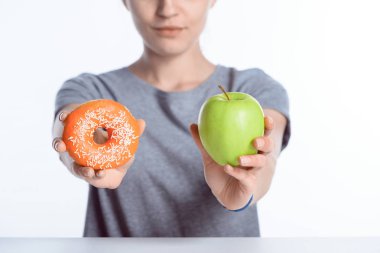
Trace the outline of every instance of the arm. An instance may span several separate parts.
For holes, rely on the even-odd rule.
[[[78,176],[72,169],[71,163],[73,162],[71,158],[66,151],[66,147],[62,140],[61,142],[61,137],[63,133],[64,126],[62,123],[63,119],[67,117],[68,113],[72,111],[80,105],[78,104],[69,104],[65,106],[57,113],[57,115],[54,120],[52,130],[53,140],[52,145],[54,149],[58,152],[59,152],[59,157],[61,161],[68,169],[71,173],[77,176]]]
[[[266,158],[262,167],[258,169],[256,175],[259,179],[258,181],[259,183],[256,187],[255,194],[254,194],[256,202],[262,198],[269,190],[273,176],[274,176],[277,160],[280,155],[282,143],[283,136],[287,122],[286,118],[280,113],[275,110],[269,109],[264,109],[265,116],[270,116],[266,120],[265,124],[266,128],[264,137],[258,138],[254,141],[254,146],[260,151],[259,153],[263,154]],[[256,167],[257,165],[252,157],[248,156],[248,162],[244,166],[252,167]],[[263,141],[264,145],[260,147],[258,145],[258,140],[260,139]]]
[[[265,117],[265,136],[255,139],[252,143],[260,152],[254,155],[240,156],[246,158],[245,162],[240,158],[240,166],[234,167],[229,165],[221,166],[214,161],[203,147],[200,140],[197,124],[192,124],[190,128],[191,133],[196,144],[201,153],[203,161],[205,178],[206,182],[219,202],[228,209],[233,210],[239,209],[245,205],[253,193],[254,197],[252,204],[255,203],[265,195],[269,189],[274,173],[277,159],[280,154],[282,139],[286,124],[286,118],[280,113],[274,110],[264,109]],[[263,145],[258,147],[260,140],[263,141]]]
[[[125,164],[117,168],[110,169],[104,170],[96,170],[92,168],[88,167],[83,167],[74,162],[70,155],[66,151],[66,147],[65,143],[61,139],[64,127],[64,121],[71,111],[80,105],[78,104],[68,104],[61,109],[54,120],[52,132],[53,132],[53,138],[54,138],[52,143],[53,147],[59,154],[60,159],[69,171],[74,175],[84,180],[95,187],[102,188],[116,189],[121,183],[126,173],[129,168],[133,163],[135,156],[134,156]],[[100,130],[95,133],[95,139],[98,139],[100,143],[102,140],[107,139],[107,136],[103,135],[103,132]],[[141,119],[138,120],[140,131],[140,137],[144,131],[145,127],[145,121]]]

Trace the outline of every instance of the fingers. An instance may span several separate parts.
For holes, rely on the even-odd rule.
[[[112,180],[112,178],[108,175],[110,170],[94,170],[93,168],[89,167],[83,167],[74,162],[72,166],[72,171],[74,175],[84,180],[88,183],[98,188],[108,188],[113,189],[117,188],[120,184],[121,180]],[[116,181],[119,181],[119,183],[115,184]],[[116,178],[115,175],[114,178]]]
[[[274,149],[274,143],[272,139],[268,136],[262,136],[264,137],[259,137],[254,140],[253,143],[254,147],[259,151],[260,151],[264,153],[268,153],[273,151]]]
[[[72,166],[72,170],[73,172],[76,176],[81,178],[84,179],[89,182],[91,180],[97,179],[101,179],[105,177],[106,175],[106,170],[94,170],[93,168],[89,167],[85,167],[81,166],[74,162]]]
[[[70,113],[71,112],[65,111],[61,111],[58,117],[61,122],[65,122],[64,121]]]
[[[60,137],[57,137],[53,139],[52,144],[53,149],[58,152],[61,153],[66,151],[66,146],[65,144]]]
[[[108,132],[103,128],[97,128],[96,130],[95,128],[94,135],[94,139],[95,143],[100,144],[105,144],[108,140],[109,139]]]
[[[94,176],[84,178],[87,182],[95,187],[100,188],[115,189],[119,187],[120,186],[128,168],[125,169],[125,170],[121,172],[120,170],[116,169],[112,169],[96,170]]]
[[[139,126],[139,132],[140,130],[139,134],[140,136],[142,135],[144,131],[146,126],[146,122],[142,119],[138,119],[137,121]]]
[[[106,174],[106,170],[96,170],[95,173],[95,178],[100,179],[105,178]]]
[[[270,134],[274,127],[274,121],[272,117],[270,116],[265,116],[264,118],[264,122],[265,128],[264,135],[266,136],[270,135]]]
[[[72,165],[72,172],[77,176],[83,179],[89,179],[94,177],[95,173],[94,169],[93,169],[89,167],[83,167],[74,162]]]
[[[201,149],[202,147],[199,135],[198,126],[197,124],[191,124],[189,129],[193,139],[195,143],[198,147],[199,148]]]
[[[190,125],[190,129],[189,129],[191,134],[194,141],[201,153],[203,157],[207,157],[208,155],[207,151],[204,148],[201,142],[199,134],[198,125],[193,123],[193,124]]]
[[[248,167],[253,167],[257,168],[265,166],[266,162],[267,162],[266,159],[267,159],[265,155],[261,154],[257,154],[253,155],[249,155],[241,156],[239,158],[239,162],[241,166]]]
[[[135,159],[135,153],[130,159],[128,162],[121,166],[117,168],[114,169],[117,170],[124,175],[125,175],[127,171],[131,166],[133,163]]]
[[[84,180],[95,187],[100,188],[116,189],[121,183],[128,170],[134,162],[135,156],[134,154],[129,161],[125,164],[117,168],[111,169],[94,170],[93,168],[89,167],[83,167],[74,162],[72,165],[72,171],[74,175]]]
[[[225,172],[229,175],[240,181],[243,184],[247,186],[252,185],[252,182],[254,182],[253,177],[255,177],[255,176],[252,172],[252,170],[248,170],[244,168],[234,167],[228,164],[223,167]]]
[[[66,151],[66,146],[65,144],[60,137],[57,137],[53,139],[52,144],[53,149],[58,152],[61,153]],[[71,112],[65,111],[61,111],[58,116],[59,121],[63,123],[64,121],[70,113]]]

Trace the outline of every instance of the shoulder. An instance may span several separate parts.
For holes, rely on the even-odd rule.
[[[237,69],[233,67],[228,67],[222,66],[224,72],[228,73],[229,78],[234,85],[234,89],[237,91],[243,91],[251,88],[260,90],[265,89],[271,87],[276,87],[282,89],[284,89],[283,85],[270,75],[261,68],[255,68]]]
[[[227,81],[230,85],[231,91],[249,92],[249,93],[253,92],[257,95],[263,92],[269,92],[275,90],[281,91],[286,93],[286,89],[281,83],[266,72],[263,69],[255,67],[252,68],[238,69],[234,67],[229,67],[221,65],[222,73],[225,77],[223,79]]]
[[[104,72],[97,73],[91,72],[82,72],[80,73],[75,76],[73,76],[66,80],[66,82],[70,82],[86,84],[90,84],[103,83],[104,85],[104,82],[108,83],[113,81],[122,79],[123,77],[122,76],[126,74],[126,67],[121,67],[123,68],[119,68]]]

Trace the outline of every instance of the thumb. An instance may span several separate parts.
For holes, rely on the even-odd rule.
[[[194,141],[201,153],[203,157],[207,157],[208,155],[207,151],[204,148],[201,142],[198,129],[198,125],[193,123],[193,124],[190,125],[190,132]]]
[[[145,129],[146,125],[145,121],[143,119],[139,119],[137,120],[139,127],[139,135],[140,137],[143,133]]]

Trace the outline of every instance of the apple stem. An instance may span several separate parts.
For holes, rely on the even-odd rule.
[[[218,87],[222,90],[226,97],[227,97],[228,101],[230,101],[230,99],[228,95],[223,87],[224,86],[218,85]]]

